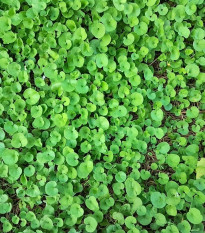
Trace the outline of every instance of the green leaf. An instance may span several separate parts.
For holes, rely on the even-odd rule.
[[[26,100],[27,104],[32,105],[34,105],[39,101],[40,97],[39,93],[35,90],[31,88],[29,88],[25,90],[23,94],[23,95]]]
[[[46,183],[45,187],[45,191],[47,195],[52,196],[53,196],[57,195],[58,191],[59,190],[55,187],[57,187],[57,183],[54,181],[48,181],[50,182]]]
[[[156,109],[158,110],[153,110],[151,113],[151,118],[155,121],[162,121],[164,116],[163,111],[160,109]]]
[[[43,229],[47,230],[51,230],[53,227],[53,223],[50,217],[46,215],[44,215],[40,220],[40,224],[42,228]]]
[[[160,208],[164,208],[164,207],[166,204],[166,195],[163,193],[157,192],[153,192],[151,195],[151,201],[154,207],[162,209]]]
[[[126,179],[126,174],[123,172],[122,171],[118,172],[115,176],[115,180],[116,178],[117,182],[121,182],[120,183],[125,181]]]
[[[9,221],[8,222],[7,220],[3,222],[3,232],[10,232],[12,230],[12,226]]]
[[[95,197],[93,196],[91,196],[87,199],[86,199],[85,203],[87,207],[91,210],[95,212],[97,210],[99,210],[99,206],[97,201]]]
[[[18,152],[12,149],[5,149],[2,154],[1,156],[5,164],[9,165],[13,165],[13,164],[17,163],[18,159]]]
[[[16,39],[17,38],[15,33],[11,32],[13,31],[7,31],[9,32],[5,32],[2,37],[4,45],[5,44],[9,44],[13,43]]]
[[[69,126],[65,128],[67,129],[64,130],[64,134],[65,138],[69,140],[70,139],[76,139],[78,137],[78,133],[73,126]]]
[[[177,167],[180,161],[180,157],[178,155],[174,154],[168,154],[166,160],[168,165],[173,168]]]
[[[196,179],[200,179],[202,176],[205,176],[205,158],[201,158],[197,163],[196,172]]]
[[[95,22],[91,25],[90,29],[91,33],[97,38],[98,38],[98,39],[103,37],[105,33],[105,27],[102,23],[96,22]]]
[[[160,213],[158,213],[154,216],[156,220],[156,224],[159,226],[163,226],[162,227],[166,224],[167,220],[166,222],[166,217],[162,214]]]
[[[139,183],[132,178],[130,177],[125,181],[125,185],[126,191],[128,196],[133,197],[140,194],[141,192],[141,187]]]
[[[66,162],[71,166],[77,166],[79,162],[78,159],[79,157],[77,153],[73,152],[69,153],[66,155]]]
[[[86,231],[89,232],[94,232],[97,227],[97,222],[94,217],[88,216],[90,217],[86,217],[84,220],[85,225],[86,223]]]
[[[107,12],[103,13],[105,14],[100,18],[100,20],[103,24],[105,27],[105,31],[107,32],[111,32],[115,30],[117,26],[117,23],[111,14]]]
[[[11,145],[15,148],[25,147],[27,145],[28,141],[26,137],[25,138],[24,134],[20,133],[16,133],[12,136]]]
[[[195,64],[188,64],[185,68],[186,71],[189,77],[193,77],[194,78],[198,76],[200,72],[200,71],[199,67]]]
[[[192,223],[193,224],[200,224],[202,222],[203,218],[202,214],[201,213],[198,209],[194,208],[190,208],[187,214],[187,217],[188,221]]]
[[[77,169],[78,173],[78,175],[80,178],[84,178],[88,177],[89,173],[93,170],[93,163],[92,161],[89,161],[81,163]]]
[[[81,217],[83,215],[84,211],[79,204],[75,203],[71,205],[70,210],[71,215],[72,215],[77,218]]]
[[[143,97],[140,93],[134,92],[136,93],[132,93],[130,97],[131,99],[131,103],[135,106],[137,106],[142,105],[143,101]]]
[[[135,225],[137,222],[136,218],[132,216],[127,216],[129,217],[126,217],[125,221],[125,225],[126,225],[128,229],[134,229],[135,227]]]
[[[1,18],[0,16],[0,32],[2,32],[9,31],[11,28],[11,19],[10,18],[6,16],[2,16]]]

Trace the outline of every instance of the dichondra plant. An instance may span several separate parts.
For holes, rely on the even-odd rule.
[[[204,27],[205,5],[203,0],[173,0],[167,1],[149,0],[0,0],[0,232],[25,233],[178,233],[204,233],[205,209],[205,72],[205,32]]]

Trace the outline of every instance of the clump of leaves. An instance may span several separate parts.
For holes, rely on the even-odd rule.
[[[0,232],[23,232],[27,233],[58,232],[87,232],[146,233],[150,232],[175,233],[204,232],[205,212],[203,208],[205,201],[205,127],[205,61],[204,0],[196,0],[159,1],[153,0],[111,0],[74,0],[70,1],[42,0],[0,0],[0,7],[0,189]]]

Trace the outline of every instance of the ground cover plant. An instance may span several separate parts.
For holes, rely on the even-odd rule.
[[[205,32],[204,27],[205,5],[203,0],[172,0],[168,1],[152,0],[0,0],[0,232],[25,233],[76,233],[80,232],[127,233],[204,233],[205,207],[205,84]]]

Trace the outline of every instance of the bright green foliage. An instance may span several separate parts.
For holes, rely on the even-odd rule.
[[[84,222],[86,225],[86,231],[89,232],[94,232],[97,226],[97,222],[96,219],[90,216],[88,217],[86,217],[84,221]]]
[[[202,222],[203,218],[203,217],[198,209],[194,208],[190,208],[189,212],[187,213],[187,217],[188,221],[192,223],[193,224],[200,224]]]
[[[90,29],[91,33],[97,38],[98,38],[98,39],[103,37],[105,33],[105,26],[103,24],[98,22],[93,22],[95,23],[91,24]]]
[[[159,208],[163,208],[166,204],[166,198],[165,194],[162,193],[162,194],[158,192],[153,192],[151,195],[151,201],[154,207]]]
[[[205,67],[205,33],[204,26],[205,2],[201,0],[58,0],[0,0],[0,232],[25,233],[153,233],[204,233],[205,210]]]
[[[18,159],[18,152],[14,150],[10,149],[4,149],[1,155],[2,158],[4,163],[8,165],[12,165],[16,163],[17,163]]]

